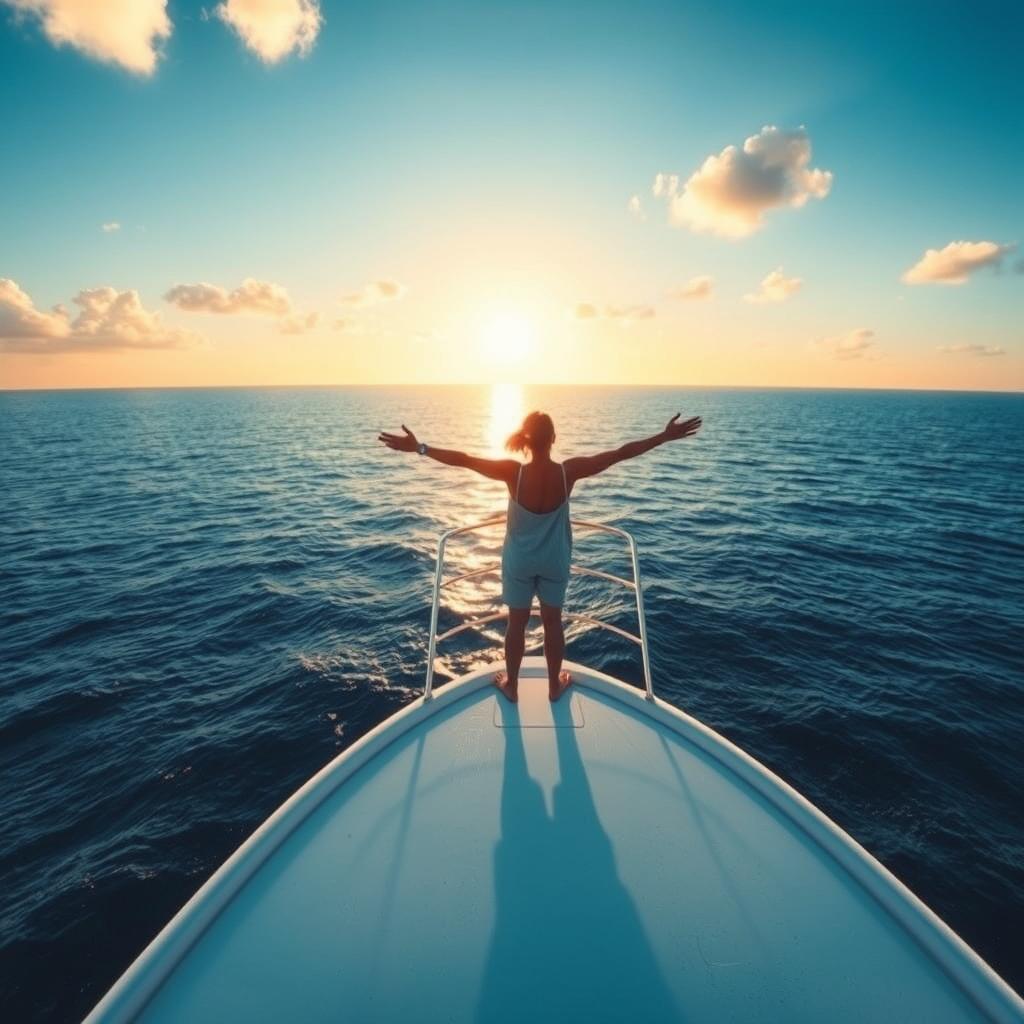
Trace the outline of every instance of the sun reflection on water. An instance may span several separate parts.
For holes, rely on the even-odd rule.
[[[482,531],[463,535],[453,539],[446,551],[446,578],[469,573],[480,573],[445,588],[442,605],[442,617],[446,626],[485,615],[500,608],[500,555],[503,527],[499,523]],[[525,411],[524,387],[511,381],[492,384],[482,404],[480,429],[486,456],[492,458],[513,458],[504,448],[505,439],[521,424]],[[460,482],[458,498],[449,493],[448,500],[459,505],[463,518],[461,525],[502,515],[508,495],[501,483],[481,477],[473,477]],[[494,648],[500,646],[504,625],[499,621],[482,627],[479,635],[468,633],[438,653],[438,669],[442,675],[464,670],[467,664],[475,664],[486,650],[488,658],[492,657]],[[531,639],[536,647],[536,639],[531,632]]]
[[[491,388],[489,420],[487,426],[487,438],[489,453],[493,458],[507,456],[504,447],[505,440],[521,423],[525,413],[523,389],[519,384],[508,382],[494,383]]]

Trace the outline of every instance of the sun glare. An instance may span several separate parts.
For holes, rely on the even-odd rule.
[[[515,365],[523,362],[529,358],[535,346],[536,332],[534,325],[523,316],[513,313],[502,313],[491,317],[484,325],[481,338],[483,355],[487,362],[493,365],[506,366]]]

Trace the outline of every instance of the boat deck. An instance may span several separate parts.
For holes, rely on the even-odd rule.
[[[812,807],[746,756],[697,722],[597,672],[569,664],[578,683],[555,705],[548,703],[542,660],[526,660],[517,707],[489,686],[490,671],[473,673],[403,711],[309,781],[206,886],[98,1008],[96,1019],[141,1019],[148,1022],[303,1021],[632,1021],[939,1022],[1018,1019],[1013,994],[969,994],[995,977],[949,930]]]

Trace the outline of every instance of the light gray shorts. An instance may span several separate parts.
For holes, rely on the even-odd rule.
[[[513,608],[521,609],[531,607],[535,593],[542,604],[562,608],[569,578],[557,579],[537,575],[522,577],[514,577],[503,573],[502,580],[502,602]]]

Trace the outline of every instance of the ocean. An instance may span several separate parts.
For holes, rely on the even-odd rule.
[[[0,900],[0,1002],[6,1021],[79,1020],[193,892],[270,812],[322,765],[417,695],[423,684],[435,544],[440,531],[503,512],[502,486],[466,472],[384,449],[375,436],[404,422],[429,444],[494,455],[518,416],[534,407],[551,412],[558,430],[555,458],[597,451],[659,431],[672,413],[704,416],[704,431],[580,483],[573,497],[573,516],[612,523],[634,532],[640,547],[655,692],[739,744],[802,792],[892,870],[1019,991],[1024,983],[1024,394],[652,388],[531,388],[505,384],[478,388],[300,388],[0,393]],[[639,684],[639,652],[612,634],[573,627],[567,655]],[[566,606],[634,629],[628,598],[601,580],[580,577],[571,583]],[[499,654],[501,631],[490,627],[442,647],[437,680]],[[453,589],[441,628],[488,609],[498,596],[495,579],[480,578]],[[610,540],[577,533],[576,561],[629,574],[626,560]],[[454,550],[453,569],[489,564],[501,534],[492,532]]]

